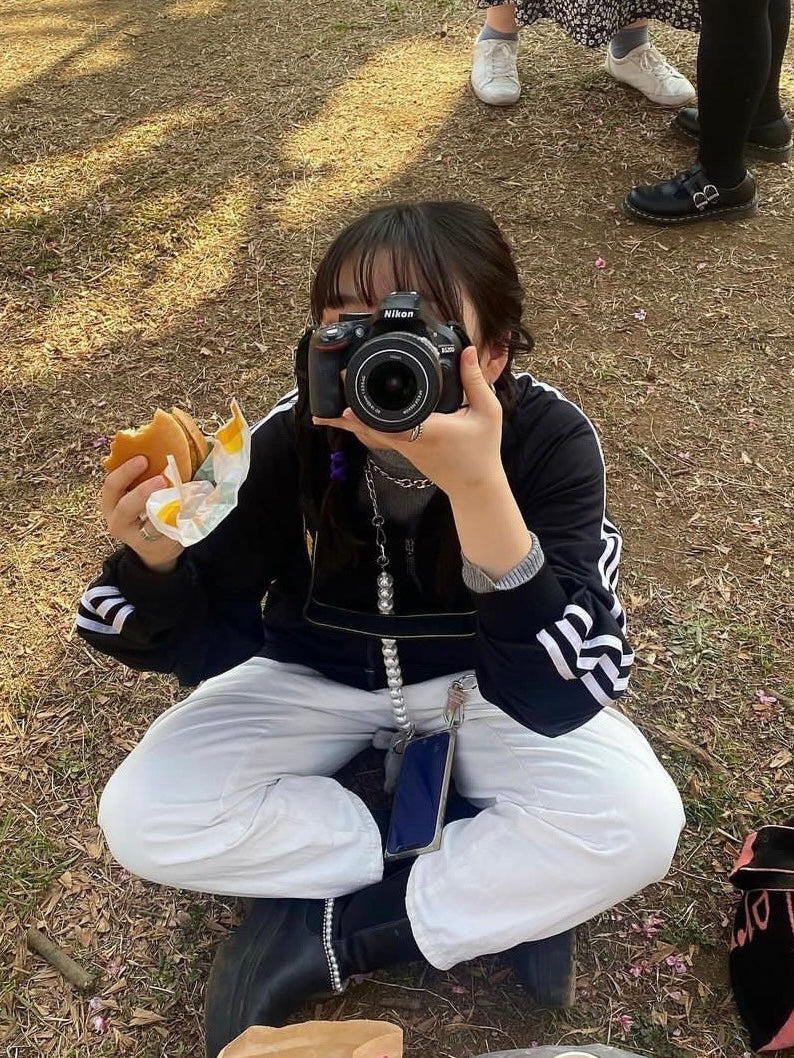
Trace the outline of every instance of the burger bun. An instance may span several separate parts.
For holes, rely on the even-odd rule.
[[[106,471],[111,472],[135,456],[144,455],[148,461],[147,469],[131,483],[130,488],[163,473],[166,468],[168,455],[173,456],[182,482],[190,481],[208,453],[210,447],[190,415],[174,407],[170,413],[158,408],[150,422],[137,429],[120,431],[113,437],[109,454],[104,461]]]

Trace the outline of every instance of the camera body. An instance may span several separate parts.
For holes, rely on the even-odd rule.
[[[463,328],[457,322],[441,323],[434,318],[418,294],[412,290],[389,293],[371,315],[341,315],[338,323],[317,328],[311,336],[308,353],[309,402],[312,415],[323,418],[337,418],[348,405],[362,422],[378,431],[393,432],[409,430],[423,421],[434,411],[451,413],[461,406],[464,396],[460,376],[460,357],[464,348],[471,344]]]

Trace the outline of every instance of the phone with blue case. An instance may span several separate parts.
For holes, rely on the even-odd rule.
[[[452,771],[456,734],[455,729],[447,728],[442,731],[409,741],[405,747],[392,809],[384,856],[387,862],[437,850],[440,846]]]

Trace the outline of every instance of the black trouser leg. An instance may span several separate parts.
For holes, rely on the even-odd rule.
[[[770,0],[769,17],[771,36],[771,70],[766,86],[753,121],[754,126],[767,124],[780,118],[783,113],[779,93],[780,79],[790,27],[791,7],[790,0]]]
[[[719,187],[735,187],[745,175],[744,144],[769,81],[772,67],[772,46],[769,10],[771,0],[700,0],[702,24],[698,56],[698,98],[701,130],[699,156],[709,179]]]

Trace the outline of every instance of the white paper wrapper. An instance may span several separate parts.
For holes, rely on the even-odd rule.
[[[157,531],[187,547],[207,537],[236,506],[239,489],[247,475],[250,463],[251,431],[237,403],[234,399],[231,403],[232,417],[210,439],[210,453],[191,482],[182,483],[173,457],[169,456],[165,475],[171,483],[171,487],[157,491],[148,498],[146,510],[149,519]]]

